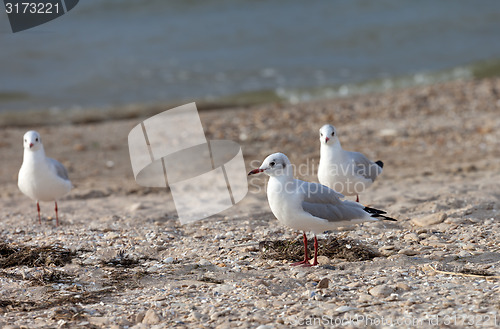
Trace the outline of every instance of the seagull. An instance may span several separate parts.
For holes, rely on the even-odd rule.
[[[24,134],[23,141],[24,153],[23,160],[18,177],[18,186],[22,193],[29,197],[37,202],[37,206],[39,223],[41,224],[40,208],[39,201],[55,201],[56,225],[59,226],[58,214],[57,199],[68,193],[73,187],[68,177],[67,171],[61,163],[54,159],[46,157],[40,134],[35,131],[29,131]]]
[[[343,195],[321,184],[302,181],[294,178],[292,164],[286,155],[282,153],[275,153],[270,155],[265,159],[260,167],[249,172],[248,175],[258,174],[263,172],[270,176],[267,188],[268,202],[273,213],[281,223],[294,229],[303,231],[303,238],[305,251],[304,260],[290,265],[314,266],[318,264],[317,259],[318,245],[316,234],[341,226],[368,221],[377,221],[381,219],[395,221],[395,219],[385,216],[386,212],[365,206],[354,201],[342,200]],[[314,235],[314,263],[310,264],[308,255],[306,231],[312,231]]]
[[[380,161],[373,162],[359,152],[346,151],[342,149],[335,127],[331,125],[327,124],[319,129],[321,146],[320,151],[320,160],[318,170],[318,178],[320,183],[336,191],[345,195],[356,195],[356,202],[359,202],[359,193],[369,187],[382,172],[384,163]]]

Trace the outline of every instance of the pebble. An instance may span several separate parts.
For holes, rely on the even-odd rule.
[[[462,247],[465,250],[475,250],[476,248],[477,247],[473,244],[467,244]]]
[[[172,257],[165,257],[167,258],[163,259],[163,263],[170,264],[174,262],[174,258]]]
[[[325,256],[321,256],[321,255],[317,257],[318,264],[321,265],[327,265],[331,263],[331,262],[330,258],[329,258]]]
[[[389,285],[378,285],[380,286],[376,286],[370,289],[369,290],[370,295],[374,296],[375,297],[386,297],[390,295],[394,292],[394,289],[393,288],[388,286]]]
[[[411,289],[407,284],[402,282],[398,282],[396,285],[396,289],[405,291],[409,291]]]
[[[213,264],[208,260],[206,259],[202,259],[197,263],[201,266],[209,266]]]
[[[421,217],[417,217],[412,219],[412,223],[418,226],[428,226],[437,224],[441,223],[447,218],[447,214],[444,212],[437,212],[439,213],[435,213]]]
[[[141,323],[143,320],[145,316],[146,312],[147,311],[144,311],[137,313],[135,317],[135,322],[137,323]]]
[[[337,312],[342,313],[349,312],[347,311],[357,310],[358,308],[345,305],[341,306],[336,309]]]
[[[328,288],[330,280],[328,278],[324,278],[320,280],[317,286],[318,289],[321,289]]]
[[[255,307],[263,309],[266,309],[268,306],[269,305],[267,301],[263,300],[259,300],[254,303]]]
[[[154,309],[149,309],[145,314],[143,319],[142,322],[144,324],[154,325],[160,323],[161,320],[159,316]]]
[[[372,301],[373,297],[370,295],[364,293],[360,293],[362,294],[359,294],[358,301],[362,303],[364,302],[368,302]]]
[[[255,329],[274,329],[274,326],[270,325],[260,325]]]
[[[407,240],[413,241],[417,242],[421,240],[420,239],[417,235],[416,233],[409,233],[405,235],[404,234],[404,239]]]
[[[136,212],[138,210],[145,209],[144,205],[142,203],[138,202],[139,203],[134,203],[128,207],[128,211],[132,212]]]
[[[413,256],[418,254],[420,253],[416,250],[408,249],[403,249],[398,252],[400,254],[411,256]]]
[[[195,321],[199,321],[203,318],[203,314],[200,313],[196,311],[195,311],[191,312],[191,313],[189,317],[190,319]]]

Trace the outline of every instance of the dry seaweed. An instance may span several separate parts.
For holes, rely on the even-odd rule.
[[[101,261],[101,264],[110,266],[127,268],[134,267],[140,264],[140,259],[134,258],[125,253],[125,251],[121,250],[120,250],[115,257],[112,258],[108,260],[105,260]]]
[[[379,253],[366,246],[354,240],[346,238],[339,238],[331,236],[326,239],[318,239],[318,255],[325,256],[331,258],[341,258],[350,261],[364,261],[372,259],[375,257],[382,257]],[[286,240],[266,241],[259,242],[259,249],[261,253],[261,257],[265,259],[299,261],[303,259],[304,255],[304,248],[302,239],[299,239],[290,241]],[[309,239],[308,244],[309,255],[313,255],[314,249],[314,240]]]
[[[33,246],[11,245],[4,243],[0,243],[0,268],[6,268],[25,265],[30,267],[47,266],[63,266],[71,261],[76,255],[76,253],[56,245],[52,246]]]

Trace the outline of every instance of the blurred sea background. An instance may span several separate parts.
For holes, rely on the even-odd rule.
[[[4,124],[21,124],[16,114],[31,113],[36,120],[58,117],[85,117],[89,120],[132,116],[145,109],[163,109],[195,100],[202,107],[234,106],[276,101],[297,102],[427,84],[450,80],[497,75],[500,71],[500,0],[412,1],[390,0],[371,1],[367,0],[305,2],[297,0],[282,1],[178,0],[171,1],[155,0],[81,0],[75,8],[63,16],[46,24],[18,33],[12,33],[5,12],[0,12],[0,122]],[[83,113],[95,113],[86,117]]]

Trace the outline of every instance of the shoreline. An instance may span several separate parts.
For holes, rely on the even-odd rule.
[[[4,110],[0,111],[0,127],[15,126],[73,124],[82,124],[116,120],[123,120],[151,116],[162,111],[187,103],[196,102],[199,111],[208,111],[238,108],[246,108],[273,103],[282,103],[286,106],[314,101],[332,101],[336,99],[373,94],[377,95],[409,89],[436,85],[456,81],[467,81],[494,78],[500,76],[500,59],[491,59],[475,62],[467,65],[430,72],[418,72],[411,75],[390,77],[386,78],[309,88],[278,88],[274,90],[258,90],[223,96],[210,100],[200,98],[192,100],[183,100],[167,102],[134,103],[101,107],[82,107],[78,105],[66,108],[55,107],[50,109]],[[0,105],[3,98],[7,100],[21,96],[14,92],[0,92]]]

